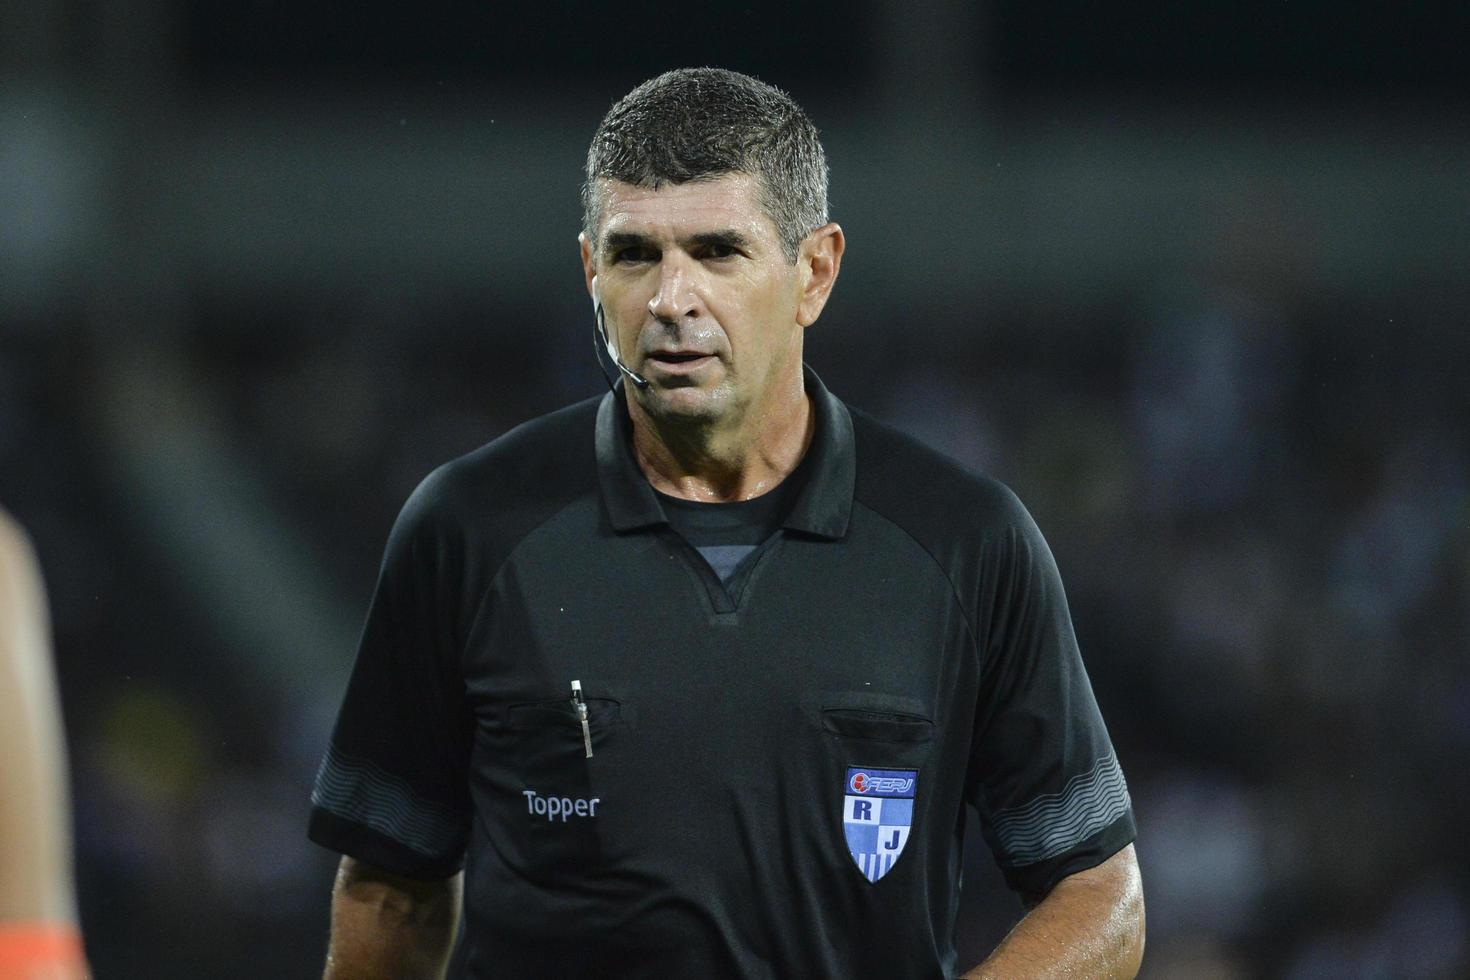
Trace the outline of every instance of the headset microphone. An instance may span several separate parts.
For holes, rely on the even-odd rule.
[[[607,331],[604,313],[595,277],[592,279],[592,298],[595,322],[595,341],[600,339],[601,347],[595,342],[594,347],[601,367],[601,357],[604,352],[616,367],[619,372],[625,376],[640,390],[646,389],[650,383],[644,378],[624,365],[620,359]],[[608,375],[609,386],[614,388],[614,379]]]

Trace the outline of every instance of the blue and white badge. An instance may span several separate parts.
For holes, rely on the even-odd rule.
[[[852,767],[847,770],[843,820],[848,849],[859,869],[869,881],[876,882],[891,870],[904,848],[911,829],[917,774],[916,770],[894,770]]]

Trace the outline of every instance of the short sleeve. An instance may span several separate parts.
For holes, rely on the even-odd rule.
[[[459,663],[459,617],[455,608],[462,568],[461,538],[439,513],[435,477],[430,477],[409,500],[392,529],[344,701],[311,795],[310,839],[322,845],[404,876],[428,879],[450,876],[462,867],[470,819],[467,774],[473,728]]]
[[[1010,886],[1024,895],[1043,895],[1065,876],[1100,864],[1135,839],[1135,828],[1128,788],[1084,669],[1056,562],[1038,528],[1017,499],[1008,494],[1012,510],[1006,530],[997,538],[990,571],[989,619],[968,782],[970,798],[980,814],[983,833]]]

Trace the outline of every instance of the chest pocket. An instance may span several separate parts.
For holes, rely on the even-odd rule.
[[[619,701],[607,698],[585,698],[588,711],[588,732],[592,741],[593,759],[587,759],[582,725],[568,697],[510,705],[507,714],[507,726],[513,735],[514,750],[519,763],[526,767],[526,774],[585,768],[585,763],[594,762],[599,747],[607,748],[624,722],[624,707]]]
[[[902,697],[861,692],[827,694],[821,697],[815,716],[831,764],[844,770],[849,767],[895,768],[919,769],[927,760],[936,736],[936,725],[916,700]]]
[[[597,812],[615,760],[619,739],[630,726],[632,712],[622,702],[606,698],[586,698],[593,756],[588,759],[581,722],[567,697],[512,705],[507,710],[506,725],[511,735],[511,767],[519,772],[520,797],[510,799],[505,817],[509,839],[516,842],[522,874],[547,879],[597,866],[604,860],[603,817]]]
[[[930,720],[921,716],[902,713],[843,707],[829,707],[822,710],[822,724],[826,731],[842,736],[869,741],[904,743],[932,742],[934,725]]]
[[[921,704],[909,698],[863,692],[822,694],[812,715],[822,744],[820,797],[826,813],[824,822],[829,829],[829,858],[846,866],[853,882],[863,880],[874,887],[896,869],[898,879],[910,874],[915,860],[901,860],[912,839],[923,841],[934,773],[927,765],[936,739],[936,726]]]

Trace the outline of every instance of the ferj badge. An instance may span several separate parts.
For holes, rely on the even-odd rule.
[[[876,882],[891,870],[907,842],[912,822],[917,771],[851,767],[847,770],[843,820],[848,849],[859,869],[869,881]]]

